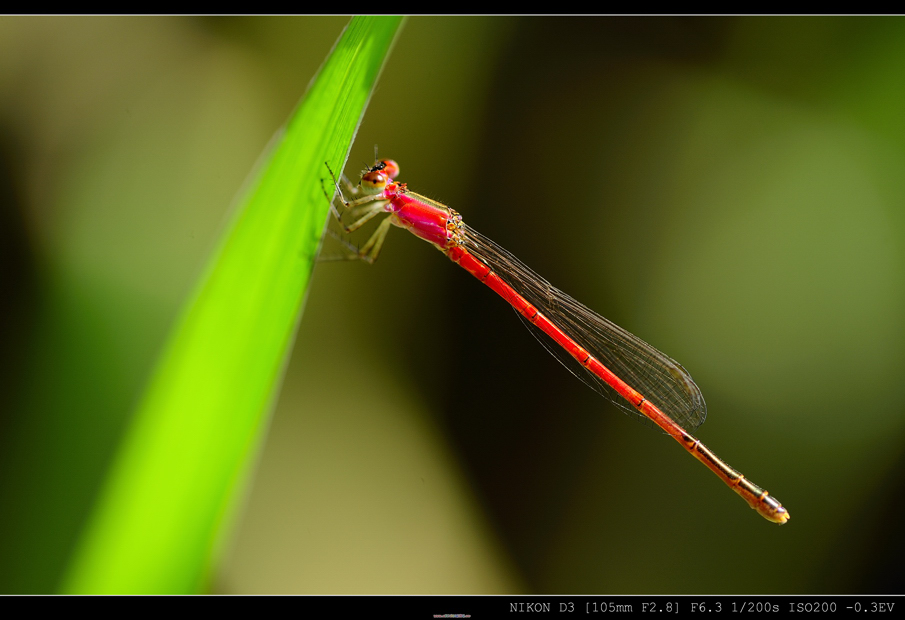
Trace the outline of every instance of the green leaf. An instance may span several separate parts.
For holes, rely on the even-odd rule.
[[[402,20],[396,17],[354,18],[340,38],[285,128],[277,135],[240,203],[205,273],[174,328],[116,456],[64,580],[63,591],[71,593],[191,593],[205,590],[233,511],[260,446],[294,336],[329,209],[320,181],[326,174],[325,160],[333,170],[341,170],[373,88]]]

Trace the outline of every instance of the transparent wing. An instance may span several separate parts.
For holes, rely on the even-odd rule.
[[[706,407],[702,394],[688,372],[677,362],[655,348],[554,287],[507,251],[465,224],[465,248],[483,261],[502,279],[609,369],[688,432],[694,431],[706,419]],[[580,364],[546,334],[519,314],[523,322],[544,347],[560,361],[566,368],[590,387],[638,419],[653,427],[651,422],[633,407],[603,380]]]

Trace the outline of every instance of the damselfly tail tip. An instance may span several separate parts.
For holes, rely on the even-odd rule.
[[[781,525],[786,523],[790,517],[788,510],[783,507],[779,502],[765,494],[762,498],[759,506],[753,506],[763,517],[772,522]]]
[[[742,486],[735,487],[737,492],[745,498],[750,507],[767,520],[774,523],[781,525],[787,522],[790,517],[788,510],[783,507],[781,503],[764,490],[757,487],[753,487],[761,492],[759,494],[746,496],[742,491],[748,487]],[[748,481],[742,477],[740,480]]]

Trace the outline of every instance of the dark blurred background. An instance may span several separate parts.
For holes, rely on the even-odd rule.
[[[668,437],[632,421],[569,374],[542,349],[499,298],[418,239],[393,229],[378,264],[321,263],[316,272],[268,439],[219,566],[215,592],[235,593],[902,593],[905,391],[905,20],[898,18],[446,18],[410,18],[382,75],[346,168],[352,177],[378,153],[397,160],[411,189],[452,205],[472,224],[565,291],[682,362],[705,393],[711,419],[696,433],[709,447],[785,503],[793,517],[783,528],[765,522]],[[126,421],[173,320],[219,235],[232,200],[273,133],[285,121],[348,19],[344,18],[0,17],[0,592],[53,592]]]

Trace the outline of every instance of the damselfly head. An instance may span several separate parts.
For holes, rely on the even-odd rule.
[[[384,159],[382,160],[378,160],[371,169],[371,171],[381,171],[391,179],[395,179],[399,174],[400,170],[398,165],[394,160]]]
[[[380,160],[373,166],[364,172],[359,185],[364,193],[368,195],[373,195],[382,192],[387,186],[399,173],[399,168],[395,161],[391,160]]]

